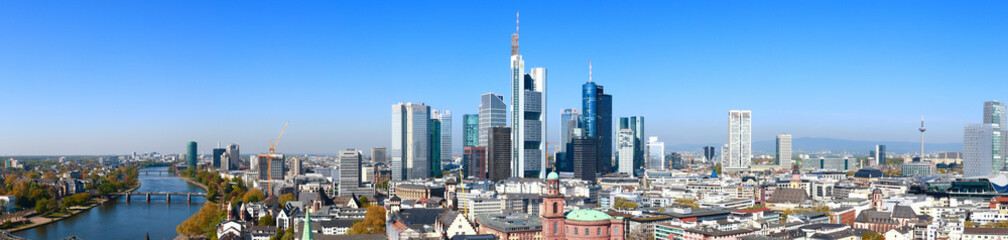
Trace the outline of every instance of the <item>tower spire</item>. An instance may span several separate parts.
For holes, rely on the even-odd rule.
[[[590,60],[589,65],[589,82],[592,82],[592,63]]]
[[[520,17],[519,17],[520,12],[516,11],[516,34],[520,33],[519,32],[519,25],[520,27],[519,23]]]
[[[519,36],[518,32],[519,28],[518,23],[518,14],[516,11],[516,32],[511,35],[511,55],[514,56],[514,55],[518,55],[518,36]]]

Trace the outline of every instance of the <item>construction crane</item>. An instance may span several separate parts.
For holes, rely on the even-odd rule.
[[[465,176],[463,173],[463,167],[460,166],[458,172],[459,170],[459,185],[460,189],[457,191],[461,192],[461,198],[457,200],[456,200],[455,204],[458,205],[462,205],[458,208],[462,211],[463,216],[467,219],[469,219],[467,206],[465,205],[460,204],[459,201],[465,199],[465,189],[464,180]]]
[[[290,121],[287,121],[275,141],[271,141],[269,146],[267,155],[268,167],[267,171],[268,175],[267,183],[268,182],[267,198],[272,195],[272,167],[273,159],[275,155],[275,147],[279,142],[284,133],[286,128]]]

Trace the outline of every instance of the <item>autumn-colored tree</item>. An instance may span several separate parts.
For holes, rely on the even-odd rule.
[[[280,195],[278,199],[278,203],[279,203],[281,207],[286,205],[287,202],[296,200],[293,194],[293,193],[287,193]]]
[[[265,195],[261,190],[257,189],[252,189],[248,191],[247,191],[243,197],[243,202],[247,203],[252,202],[257,202],[261,201],[265,199]]]
[[[348,230],[348,234],[379,234],[385,232],[385,208],[376,204],[368,207],[366,211],[365,218],[364,220],[355,222],[353,226]]]
[[[216,224],[222,220],[222,214],[218,205],[211,202],[206,202],[200,209],[200,211],[193,215],[176,227],[176,231],[182,236],[189,239],[199,236],[201,234],[208,233],[215,230]]]
[[[688,206],[692,208],[699,208],[699,204],[694,201],[695,200],[682,198],[678,198],[674,200],[674,203],[683,205]]]
[[[42,178],[45,179],[57,179],[57,176],[55,172],[49,171],[44,173]]]
[[[627,199],[620,197],[616,197],[612,206],[612,208],[617,209],[637,209],[639,206],[636,202],[627,200]]]
[[[359,199],[359,201],[361,205],[362,208],[369,208],[367,207],[371,204],[370,203],[369,199],[365,196],[361,196]]]
[[[884,236],[878,233],[874,232],[867,232],[863,234],[862,235],[862,240],[884,240]]]

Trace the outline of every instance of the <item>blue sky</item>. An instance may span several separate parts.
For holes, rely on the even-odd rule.
[[[290,153],[334,153],[345,148],[366,148],[389,145],[390,105],[402,101],[419,101],[454,112],[456,149],[460,147],[462,113],[475,113],[482,92],[508,93],[509,35],[515,31],[515,11],[521,11],[521,48],[527,67],[548,67],[549,138],[558,139],[560,110],[580,106],[580,86],[588,79],[588,61],[594,62],[594,80],[614,96],[614,116],[644,115],[647,135],[660,137],[667,144],[724,142],[727,138],[727,112],[731,109],[753,110],[753,141],[772,140],[775,134],[881,141],[917,141],[920,115],[928,120],[928,142],[961,142],[963,125],[982,121],[982,101],[1005,98],[1008,69],[1008,7],[1005,2],[923,1],[706,1],[698,2],[652,1],[617,2],[609,1],[541,2],[537,1],[435,2],[306,1],[275,3],[256,2],[156,1],[20,2],[5,1],[0,13],[0,154],[103,154],[136,152],[184,152],[186,141],[199,141],[203,154],[218,142],[241,144],[243,153],[263,152],[287,119],[292,121],[278,149]]]

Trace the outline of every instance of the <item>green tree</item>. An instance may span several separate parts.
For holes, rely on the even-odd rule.
[[[187,239],[190,239],[198,236],[201,234],[205,234],[215,230],[216,224],[222,220],[222,214],[218,205],[211,202],[206,202],[197,213],[191,216],[176,227],[177,233]]]
[[[35,212],[41,215],[49,213],[52,210],[48,208],[49,206],[49,202],[52,200],[46,199],[42,199],[38,201],[37,201],[35,205]]]
[[[612,208],[617,209],[636,209],[639,207],[637,203],[633,201],[630,201],[624,198],[620,197],[616,197],[613,204]]]
[[[694,201],[695,200],[682,198],[678,198],[674,200],[674,203],[691,207],[692,208],[699,208],[699,204]]]
[[[275,220],[271,215],[267,214],[259,218],[258,225],[259,226],[275,226]]]
[[[867,232],[863,234],[862,235],[862,240],[884,240],[884,236],[878,233],[874,232]]]
[[[722,165],[721,163],[717,163],[714,170],[715,170],[716,173],[720,176],[722,173]]]

